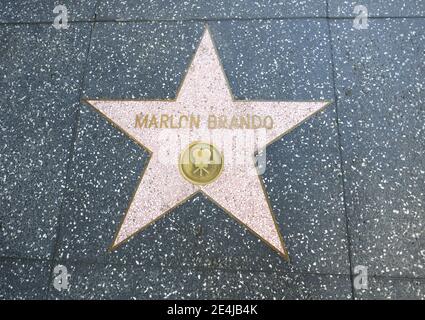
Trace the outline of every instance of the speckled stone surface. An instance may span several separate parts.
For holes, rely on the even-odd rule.
[[[65,186],[66,169],[72,143],[72,129],[75,119],[75,113],[79,103],[84,65],[88,47],[90,23],[74,25],[66,32],[57,31],[49,25],[0,25],[1,52],[0,65],[1,82],[0,111],[0,224],[0,254],[5,256],[28,257],[48,257],[52,252],[54,239],[56,235],[57,219]]]
[[[369,17],[425,17],[425,2],[422,0],[412,0],[408,1],[400,0],[365,0],[361,1],[351,0],[328,0],[329,17],[354,17],[355,15],[353,12],[356,5],[362,5],[367,8]]]
[[[424,39],[425,22],[424,13],[423,1],[366,1],[370,15],[380,17],[369,21],[369,30],[352,29],[353,1],[286,1],[186,1],[178,7],[177,1],[155,1],[140,6],[141,1],[96,1],[80,1],[69,3],[71,29],[56,31],[52,26],[54,0],[36,6],[28,1],[3,1],[0,7],[0,226],[0,299],[158,298],[231,299],[425,299],[424,286],[424,189]],[[267,170],[262,177],[291,259],[289,264],[251,233],[202,195],[195,196],[112,253],[107,252],[141,173],[148,160],[148,154],[87,105],[80,102],[80,97],[95,99],[162,99],[174,97],[203,31],[205,17],[210,19],[209,24],[234,95],[240,99],[303,100],[334,100],[325,112],[311,119],[267,149]],[[53,288],[51,271],[56,264],[65,264],[71,275],[70,290],[60,292]],[[351,283],[350,267],[367,265],[369,273],[368,290],[356,290]],[[91,31],[96,12],[98,20]]]
[[[42,261],[21,259],[10,259],[0,258],[0,300],[39,299],[46,299],[48,295],[48,286],[50,274],[50,262],[46,261]]]
[[[310,101],[327,99],[331,100],[333,96],[330,44],[326,19],[295,19],[293,20],[238,21],[221,21],[209,24],[213,32],[225,71],[236,99],[279,100]]]
[[[141,23],[134,23],[95,23],[92,38],[92,46],[85,80],[84,97],[92,99],[112,98],[117,99],[165,99],[174,97],[181,80],[193,54],[203,30],[203,23],[176,22],[162,23],[145,22]]]
[[[57,14],[53,12],[54,8],[58,5],[64,5],[68,11],[68,21],[85,21],[93,19],[95,14],[95,10],[96,0],[63,0],[59,1],[55,0],[44,0],[40,1],[26,0],[2,0],[0,8],[0,23],[15,23],[38,22],[53,22]]]
[[[383,300],[424,300],[425,292],[425,282],[423,278],[414,279],[410,278],[405,279],[401,278],[373,277],[370,277],[368,281],[368,290],[356,290],[355,295],[355,299],[364,300],[376,299]]]
[[[273,0],[248,1],[240,0],[191,0],[182,2],[177,0],[156,0],[150,1],[128,0],[108,0],[99,2],[97,10],[97,18],[103,20],[138,20],[143,19],[147,20],[158,19],[207,19],[240,18],[256,18],[297,17],[307,17],[326,16],[326,0],[311,0],[303,1],[289,0],[285,1]]]
[[[254,299],[350,299],[352,294],[348,276],[286,274],[259,272],[248,272],[213,270],[200,270],[157,268],[153,269],[145,268],[132,264],[125,266],[110,264],[95,264],[80,263],[69,265],[68,269],[75,277],[73,281],[73,287],[68,291],[59,292],[54,289],[50,291],[49,299],[103,299],[107,298],[120,299]]]
[[[347,206],[352,242],[353,265],[368,265],[370,274],[400,276],[425,276],[425,235],[424,231],[425,215],[425,164],[424,160],[425,132],[425,120],[424,69],[425,19],[406,19],[388,20],[373,20],[368,31],[354,32],[349,21],[339,21],[331,23],[335,55],[335,69],[343,153],[343,161],[346,183]]]

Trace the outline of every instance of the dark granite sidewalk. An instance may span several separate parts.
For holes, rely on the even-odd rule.
[[[25,1],[1,0],[0,8],[0,299],[90,299],[168,298],[183,299],[211,298],[242,299],[425,299],[425,1],[363,0],[369,11],[369,28],[364,30],[353,29],[353,9],[357,1],[319,0],[294,1],[189,0],[182,3],[176,0],[62,0]],[[262,177],[291,258],[289,264],[203,196],[196,196],[112,253],[107,251],[149,155],[80,100],[84,98],[161,99],[174,97],[206,24],[210,27],[233,92],[238,99],[299,100],[333,100],[331,106],[267,148],[267,170]],[[59,264],[66,266],[71,276],[69,290],[59,291],[53,287],[54,267]],[[55,15],[53,8],[60,3],[68,7],[69,29],[56,30],[52,25]],[[368,267],[368,289],[356,289],[353,284],[354,268],[360,265]]]

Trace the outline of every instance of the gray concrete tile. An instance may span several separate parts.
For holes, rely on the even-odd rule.
[[[71,197],[66,203],[59,257],[111,263],[125,262],[148,266],[174,266],[237,269],[242,270],[296,270],[306,272],[349,273],[346,240],[334,106],[270,147],[268,166],[263,178],[294,263],[289,265],[240,225],[202,196],[195,197],[112,253],[107,252],[148,155],[89,107],[83,108],[75,158],[72,168]],[[330,99],[333,94],[331,75],[330,53],[326,21],[277,21],[261,23],[257,26],[250,22],[220,22],[211,25],[228,76],[235,95],[240,98],[262,98],[294,100]],[[95,28],[85,87],[85,97],[92,98],[156,99],[173,97],[202,32],[203,24],[179,23],[99,23]],[[238,47],[244,40],[255,39],[255,45]],[[241,83],[253,89],[245,91]],[[305,58],[300,57],[299,51],[305,52]],[[304,47],[307,39],[310,47]],[[254,68],[251,61],[257,61]]]
[[[127,0],[108,0],[99,2],[97,13],[98,19],[109,19],[114,20],[127,19],[146,19],[150,20],[155,19],[207,19],[240,18],[265,18],[288,17],[297,17],[326,16],[326,0],[321,0],[296,1],[294,0],[287,1],[267,0],[253,1],[233,0],[216,0],[212,1],[202,0],[191,0],[183,2],[175,0],[159,0],[149,1]]]
[[[142,23],[96,23],[93,31],[92,44],[84,90],[84,96],[89,98],[130,99],[165,99],[174,97],[190,59],[194,52],[202,32],[203,23],[166,22],[157,23],[149,22]]]
[[[82,20],[86,21],[94,19],[96,0],[62,0],[59,2],[55,0],[31,1],[33,0],[2,0],[0,12],[0,23],[47,22],[53,23],[54,19],[59,14],[52,12],[57,5],[63,5],[67,8],[68,14],[68,21]]]
[[[425,182],[423,178],[425,171],[424,153],[425,149],[424,76],[424,67],[425,19],[405,19],[389,20],[378,19],[372,21],[369,29],[360,31],[352,29],[350,21],[334,21],[331,26],[335,56],[336,84],[342,141],[348,212],[352,241],[353,265],[363,265],[369,267],[369,274],[392,276],[425,276],[424,229]]]
[[[292,266],[305,272],[337,273],[349,274],[349,264],[347,246],[346,222],[342,197],[341,174],[334,121],[335,117],[334,109],[330,109],[321,115],[312,119],[267,149],[268,167],[263,179],[289,251]]]
[[[368,281],[368,289],[358,290],[355,291],[355,298],[361,300],[381,300],[385,299],[394,300],[425,300],[425,281],[422,279],[394,279],[383,277],[371,277]]]
[[[62,198],[62,193],[71,144],[72,132],[81,89],[82,72],[88,46],[90,24],[78,24],[65,31],[58,31],[47,25],[17,25],[0,27],[1,50],[0,55],[1,92],[0,101],[0,179],[0,255],[24,257],[48,257],[52,250],[52,244],[55,237],[57,217]]]
[[[351,288],[348,276],[336,276],[265,273],[210,271],[195,271],[188,269],[151,269],[133,265],[126,266],[105,264],[73,264],[62,262],[68,269],[71,275],[69,291],[51,291],[49,298],[54,299],[351,299]]]
[[[34,260],[8,259],[0,258],[0,300],[42,299],[46,299],[47,295],[47,289],[50,273],[50,267],[49,262],[38,261]]]
[[[333,93],[331,73],[330,48],[326,19],[318,19],[310,20],[295,20],[241,21],[221,21],[214,23],[210,23],[218,49],[234,95],[238,99],[277,100],[281,99],[292,100],[317,100],[332,99]]]
[[[397,0],[364,0],[360,2],[353,0],[329,0],[329,17],[353,17],[357,14],[352,13],[356,5],[362,5],[366,7],[368,12],[369,17],[421,17],[425,16],[425,2],[421,0],[413,0],[409,1]]]

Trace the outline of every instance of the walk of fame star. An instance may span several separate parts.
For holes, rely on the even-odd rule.
[[[167,101],[87,100],[87,102],[132,139],[150,152],[150,160],[141,176],[137,187],[111,247],[113,249],[172,210],[199,191],[288,260],[288,254],[278,227],[276,223],[261,179],[254,164],[253,155],[267,146],[328,105],[327,101],[314,102],[238,101],[233,98],[209,29],[207,26],[187,73],[178,91],[176,99]],[[241,147],[225,147],[230,138],[241,138],[249,132],[255,132],[261,130],[265,133],[265,138],[261,141],[257,138]],[[234,154],[250,154],[249,165],[236,165]],[[184,142],[183,136],[191,139],[185,144],[173,144],[166,139],[179,138]],[[171,155],[172,162],[164,161],[164,154]],[[168,146],[168,151],[164,152],[164,146]]]

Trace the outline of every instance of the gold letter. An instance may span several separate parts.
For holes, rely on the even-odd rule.
[[[193,127],[194,124],[196,128],[199,128],[200,122],[200,117],[199,115],[195,116],[194,117],[191,113],[190,118],[190,128],[194,128]]]
[[[169,116],[166,114],[161,114],[160,124],[160,128],[168,128],[168,123],[167,123],[169,119]]]
[[[253,129],[257,129],[261,127],[261,122],[262,122],[260,117],[256,115],[253,115],[252,118],[252,127]],[[256,125],[256,121],[257,119],[257,123]]]
[[[238,117],[234,115],[233,114],[230,124],[230,129],[237,129],[239,128]]]
[[[270,116],[266,116],[264,119],[264,120],[263,124],[266,129],[272,129],[274,124],[273,121],[272,117]],[[266,120],[270,119],[269,120],[269,121]],[[267,123],[268,122],[270,123]]]
[[[143,118],[143,120],[141,123],[140,118],[142,116],[142,112],[140,115],[136,115],[135,123],[134,127],[136,128],[140,128],[145,127],[147,126],[148,116],[149,115],[145,115]]]
[[[150,128],[153,126],[155,126],[155,128],[158,128],[158,125],[157,120],[155,115],[152,115],[149,125],[149,129]]]
[[[211,129],[215,129],[216,127],[217,122],[216,117],[215,115],[209,115],[208,120],[208,128]]]
[[[225,115],[221,115],[220,117],[219,115],[218,127],[221,128],[227,128],[227,117]]]
[[[240,128],[243,129],[250,129],[250,126],[249,115],[246,115],[246,117],[244,116],[240,116]]]
[[[175,129],[179,128],[174,122],[174,115],[171,115],[171,123],[170,127],[173,129]]]
[[[179,128],[185,128],[187,126],[188,118],[186,115],[181,115],[179,119]],[[182,122],[183,118],[185,121],[185,125],[183,126]]]

